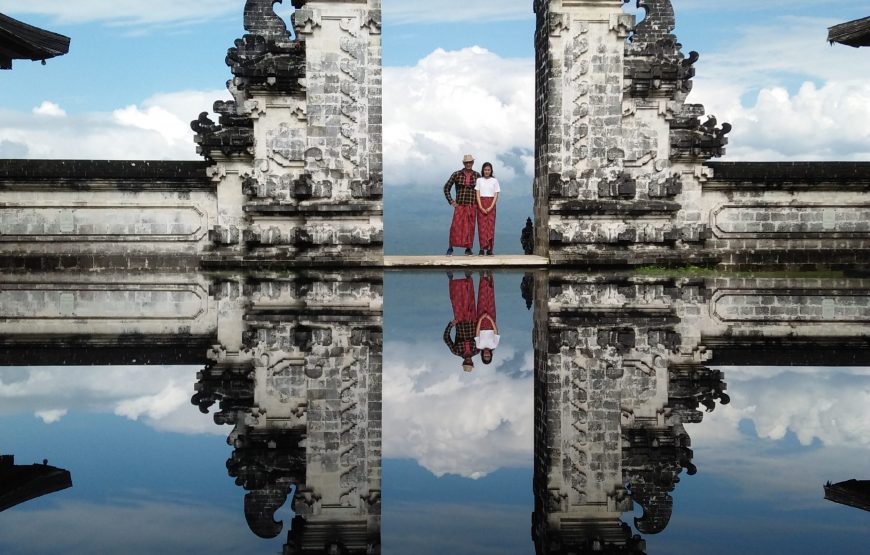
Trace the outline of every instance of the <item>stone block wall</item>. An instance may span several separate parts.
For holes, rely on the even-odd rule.
[[[726,266],[736,268],[774,267],[787,265],[810,269],[820,266],[849,268],[865,266],[870,245],[870,163],[850,162],[801,163],[783,162],[779,163],[708,163],[700,183],[702,193],[697,208],[700,218],[709,223],[710,235],[704,246]]]
[[[276,510],[283,505],[295,484],[292,506],[296,516],[289,529],[286,550],[293,552],[320,552],[332,542],[354,553],[372,553],[380,544],[382,337],[383,276],[373,273],[330,274],[295,275],[281,280],[252,280],[239,287],[229,283],[221,287],[228,302],[236,301],[242,326],[232,321],[217,334],[221,341],[209,352],[210,364],[200,375],[194,402],[204,411],[219,401],[215,422],[235,425],[228,441],[237,448],[227,468],[246,490],[245,513],[252,531],[265,537],[275,537],[283,528],[272,519]]]
[[[6,270],[71,271],[91,271],[109,269],[185,268],[197,265],[199,254],[208,247],[208,231],[215,222],[216,193],[206,174],[208,164],[197,162],[51,160],[5,160],[0,163],[0,262]]]
[[[373,264],[382,261],[383,227],[382,106],[380,18],[380,0],[315,1],[295,2],[291,29],[274,13],[271,0],[249,0],[246,5],[245,27],[248,32],[229,52],[226,60],[234,76],[228,85],[234,100],[214,104],[221,121],[214,123],[204,114],[193,124],[200,152],[215,164],[210,170],[218,189],[218,224],[211,230],[212,250],[205,258],[208,263],[283,261],[299,264]]]
[[[539,0],[534,3],[537,16],[536,45],[536,171],[535,176],[536,252],[561,265],[721,264],[726,267],[866,267],[870,169],[869,163],[709,163],[724,154],[731,126],[705,114],[705,107],[687,102],[699,53],[684,54],[675,34],[676,18],[671,0],[638,0],[636,5],[644,10],[642,22],[622,10],[623,0]]]
[[[674,502],[670,495],[681,473],[695,474],[687,424],[702,422],[704,412],[729,402],[724,373],[709,366],[735,364],[807,364],[802,348],[810,345],[825,356],[809,362],[838,365],[862,364],[870,352],[868,280],[855,279],[737,278],[677,278],[610,275],[586,276],[575,273],[555,272],[536,275],[534,286],[535,412],[535,460],[533,533],[539,553],[558,553],[603,545],[620,552],[642,552],[644,540],[619,519],[637,503],[644,512],[633,524],[642,535],[660,532],[667,526]]]
[[[619,519],[622,513],[632,511],[635,502],[644,508],[644,515],[634,522],[639,533],[656,533],[668,525],[672,504],[670,493],[683,467],[692,470],[690,443],[682,423],[700,420],[697,408],[711,375],[690,351],[684,352],[674,298],[678,290],[688,298],[697,297],[697,291],[690,287],[683,292],[671,282],[587,277],[565,274],[540,276],[535,289],[536,466],[535,471],[536,512],[532,521],[538,553],[560,553],[599,547],[627,553],[643,552],[644,540]],[[711,376],[719,380],[712,389],[724,390],[720,375]],[[538,304],[546,304],[546,310],[537,310]],[[682,373],[673,372],[679,363]]]

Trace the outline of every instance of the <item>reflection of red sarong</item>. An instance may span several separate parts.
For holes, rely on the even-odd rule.
[[[455,321],[456,335],[455,343],[449,339],[449,326],[445,334],[445,340],[453,353],[462,357],[472,357],[476,352],[474,341],[477,312],[476,311],[474,293],[474,280],[470,277],[462,279],[451,279],[449,283],[449,293]]]
[[[488,209],[491,205],[493,208],[489,213],[485,214],[479,209],[477,209],[477,223],[480,248],[487,250],[492,250],[494,243],[494,237],[496,217],[495,197],[481,197],[481,204]]]
[[[472,278],[468,277],[463,279],[451,279],[449,282],[449,292],[451,304],[453,309],[454,319],[457,323],[473,321],[477,318],[474,295],[474,282]]]
[[[450,230],[450,235],[449,239],[451,248],[454,246],[466,248],[472,248],[474,239],[476,206],[472,205],[458,205],[454,207],[454,214]]]
[[[478,289],[477,312],[477,318],[479,322],[482,316],[488,315],[492,318],[493,322],[491,322],[487,319],[481,323],[481,329],[486,330],[494,330],[493,323],[496,319],[496,309],[494,291],[494,281],[492,276],[481,276],[479,282]]]

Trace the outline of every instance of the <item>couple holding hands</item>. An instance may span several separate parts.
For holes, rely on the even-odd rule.
[[[496,214],[496,205],[500,191],[500,184],[493,174],[492,164],[488,162],[484,163],[479,174],[473,169],[474,157],[466,154],[463,158],[463,169],[453,172],[444,187],[444,194],[449,204],[455,208],[449,236],[449,247],[445,253],[449,256],[453,254],[454,247],[465,248],[465,255],[473,255],[472,249],[476,224],[478,231],[480,255],[493,255]],[[457,199],[452,198],[452,190],[455,186]]]

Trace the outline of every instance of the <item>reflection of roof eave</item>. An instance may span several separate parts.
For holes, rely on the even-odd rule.
[[[20,59],[35,60],[43,60],[66,54],[69,50],[70,38],[65,36],[35,27],[1,14],[0,15],[0,68],[9,69],[13,60]]]
[[[854,479],[834,484],[829,483],[824,486],[825,494],[825,499],[832,501],[836,503],[870,511],[870,481],[860,481]]]
[[[17,505],[45,495],[66,489],[72,486],[71,476],[69,471],[44,464],[40,465],[14,465],[14,459],[10,456],[4,456],[0,462],[0,512]]]
[[[870,46],[870,17],[840,24],[829,28],[828,41],[832,43],[838,43],[854,47]]]

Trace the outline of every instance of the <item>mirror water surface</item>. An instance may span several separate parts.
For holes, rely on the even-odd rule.
[[[866,549],[870,439],[870,280],[838,277],[681,277],[633,274],[463,272],[389,273],[364,270],[283,274],[36,274],[0,276],[0,422],[0,552],[7,553],[540,553],[858,553]]]

